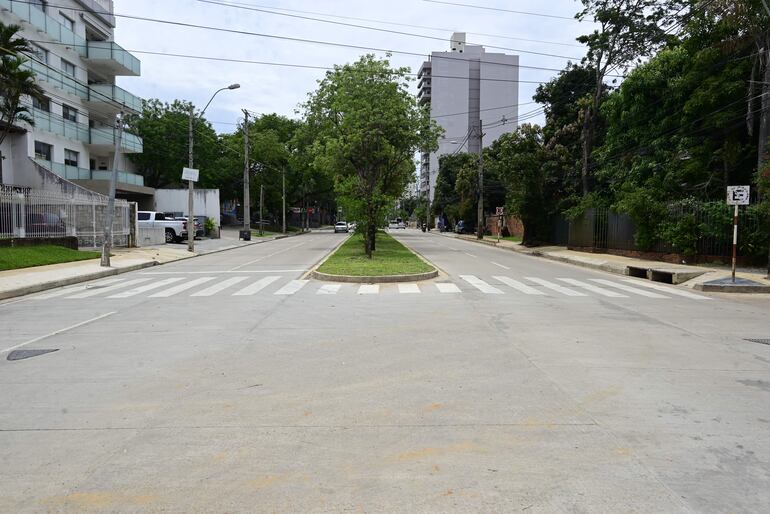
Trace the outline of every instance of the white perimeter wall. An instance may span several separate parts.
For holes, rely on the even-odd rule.
[[[164,212],[183,212],[185,217],[188,215],[188,189],[158,189],[155,191],[154,208],[155,211]],[[221,213],[219,189],[194,189],[194,216],[205,216],[214,220],[216,226],[220,225],[220,213]]]

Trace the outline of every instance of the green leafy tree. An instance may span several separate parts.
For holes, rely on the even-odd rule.
[[[426,110],[419,107],[415,98],[408,90],[408,68],[391,68],[389,61],[367,55],[352,64],[337,66],[325,76],[304,107],[306,121],[316,132],[314,167],[327,173],[335,178],[335,186],[340,202],[348,213],[352,213],[364,228],[365,253],[371,258],[377,226],[383,225],[388,209],[402,193],[415,171],[413,157],[417,149],[436,150],[440,130],[436,123],[431,121]]]
[[[0,22],[0,146],[19,121],[34,126],[34,122],[28,114],[29,110],[21,101],[27,96],[40,99],[44,97],[42,88],[36,83],[34,72],[24,66],[27,61],[21,54],[33,52],[29,41],[19,36],[20,27],[16,25],[7,25]],[[2,168],[4,158],[0,151],[0,183],[3,183]]]

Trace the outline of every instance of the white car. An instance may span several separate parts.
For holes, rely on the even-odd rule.
[[[335,223],[334,231],[335,233],[342,232],[348,233],[349,232],[349,228],[347,222],[343,221],[342,221]]]

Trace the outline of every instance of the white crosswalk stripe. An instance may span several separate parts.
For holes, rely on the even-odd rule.
[[[460,275],[460,278],[467,282],[474,287],[478,289],[482,292],[486,294],[504,294],[502,291],[473,275]]]
[[[577,297],[588,296],[581,292],[576,291],[548,281],[534,277],[524,277],[525,279],[543,286],[549,289],[567,296]]]
[[[215,279],[215,277],[201,277],[182,284],[177,285],[168,289],[156,293],[149,296],[151,298],[165,298],[173,296],[179,293],[197,286]]]
[[[247,279],[249,277],[232,277],[209,287],[200,291],[194,293],[190,296],[197,297],[205,297],[212,296],[230,287]]]
[[[668,299],[671,298],[660,294],[624,285],[625,284],[616,283],[609,280],[603,279],[590,279],[591,281],[596,282],[601,284],[619,289],[624,291],[643,296],[651,298],[664,299]]]
[[[103,291],[106,286],[125,281],[125,278],[113,278],[109,279],[105,279],[95,283],[91,283],[70,287],[61,288],[54,291],[41,294],[34,297],[33,300],[44,300],[58,297],[70,294],[96,289]]]
[[[184,277],[175,277],[162,280],[141,286],[106,297],[109,298],[127,298],[155,289],[177,282],[184,279]]]
[[[232,296],[249,296],[253,295],[257,293],[274,282],[280,279],[280,276],[269,276],[261,279],[240,290],[235,292]]]
[[[293,280],[274,293],[276,295],[292,295],[304,287],[309,281],[307,280]]]
[[[521,282],[510,278],[505,276],[494,276],[495,279],[523,293],[530,295],[546,295],[545,293]]]
[[[316,294],[323,295],[332,295],[337,294],[341,287],[341,284],[324,284],[317,290]]]
[[[362,295],[370,295],[379,293],[379,284],[362,284],[358,289],[357,294]]]
[[[436,286],[440,293],[444,293],[448,294],[455,293],[461,293],[461,290],[456,284],[452,283],[445,282],[443,283],[435,283]]]
[[[623,279],[623,281],[628,283],[653,289],[671,294],[676,295],[695,300],[710,300],[713,298],[697,294],[670,286],[665,286],[632,279]]]
[[[411,283],[399,283],[398,286],[399,293],[404,294],[417,294],[421,293],[421,292],[417,284]]]
[[[70,296],[65,297],[68,299],[78,299],[87,298],[114,291],[121,288],[134,285],[148,281],[151,278],[139,278],[126,281],[105,287],[92,287],[83,292]]]
[[[603,296],[617,298],[628,298],[628,296],[611,290],[606,289],[574,279],[566,278],[557,279],[563,281],[571,285],[579,287]]]

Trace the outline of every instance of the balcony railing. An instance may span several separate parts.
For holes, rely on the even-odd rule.
[[[68,180],[102,180],[107,181],[111,180],[112,175],[112,171],[92,170],[86,169],[75,166],[71,166],[61,163],[52,162],[42,159],[34,159],[38,164],[59,176]],[[133,185],[144,186],[144,177],[135,173],[118,171],[118,183],[128,184]]]
[[[75,51],[84,57],[87,53],[87,48],[85,39],[77,35],[59,22],[46,14],[39,7],[32,5],[29,1],[7,0],[0,0],[0,9],[5,9],[10,11],[23,20],[29,23],[48,35],[53,39],[69,46]]]
[[[112,15],[114,8],[112,0],[78,0],[79,3],[92,11],[96,15],[112,27],[115,27],[115,18],[113,14]]]
[[[34,122],[34,130],[41,130],[46,131],[71,139],[77,140],[85,143],[89,143],[89,129],[87,125],[59,118],[49,112],[34,108],[30,108],[29,113]]]
[[[111,41],[88,41],[86,58],[91,61],[97,61],[107,62],[112,72],[116,74],[122,74],[138,76],[141,72],[141,65],[138,59],[116,43]]]
[[[113,102],[121,105],[130,110],[137,112],[141,112],[142,108],[142,99],[115,85],[107,84],[93,84],[89,86],[90,90],[88,96],[88,102]]]
[[[108,127],[94,127],[90,129],[90,144],[95,145],[115,147],[115,129]],[[121,138],[121,150],[127,153],[141,153],[143,150],[143,143],[141,138],[133,134],[124,131]]]
[[[88,99],[88,87],[78,81],[72,77],[38,62],[30,60],[23,65],[33,71],[38,79],[51,83],[52,85],[69,93],[84,99]]]

